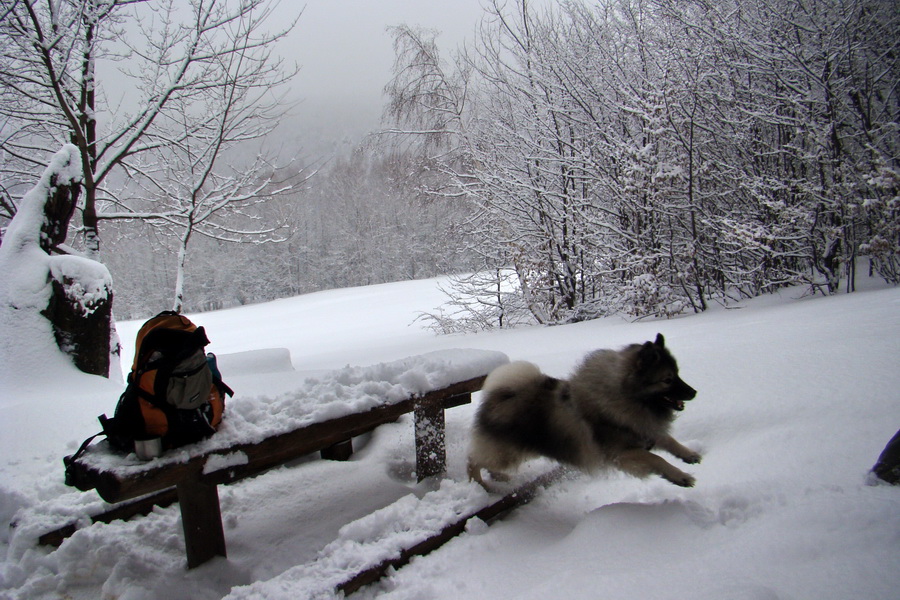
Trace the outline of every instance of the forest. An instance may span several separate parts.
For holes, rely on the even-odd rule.
[[[519,2],[488,2],[476,40],[449,53],[439,51],[435,32],[402,25],[392,29],[396,57],[381,128],[348,154],[299,165],[291,149],[263,150],[287,107],[277,91],[296,71],[271,52],[287,29],[271,30],[264,0],[238,4],[193,1],[187,19],[167,3],[87,0],[48,2],[1,0],[0,10],[0,232],[4,234],[19,201],[63,142],[75,143],[81,153],[84,177],[69,241],[54,245],[54,252],[88,255],[107,265],[113,277],[117,318],[145,318],[166,307],[198,312],[328,289],[456,273],[445,306],[428,316],[440,331],[474,330],[528,323],[563,323],[609,315],[667,317],[799,285],[816,294],[853,292],[858,268],[894,284],[900,282],[900,8],[893,0],[568,0],[543,7]],[[95,60],[120,61],[135,80],[134,109],[104,105],[103,81],[93,79]],[[122,36],[137,27],[154,35]]]

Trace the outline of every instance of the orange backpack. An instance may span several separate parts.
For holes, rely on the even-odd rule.
[[[136,442],[160,437],[162,449],[173,448],[198,441],[213,434],[222,420],[226,395],[233,396],[233,391],[223,383],[213,353],[206,354],[204,348],[209,342],[203,327],[198,327],[187,318],[174,312],[166,311],[149,320],[142,326],[137,335],[134,360],[125,391],[120,398],[113,418],[100,417],[104,432],[113,446],[127,452],[134,451]]]

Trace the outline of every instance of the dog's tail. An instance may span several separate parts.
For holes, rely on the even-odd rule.
[[[514,388],[543,380],[545,376],[536,365],[529,362],[521,361],[516,361],[497,368],[490,373],[483,384],[482,391],[488,393],[501,388]]]

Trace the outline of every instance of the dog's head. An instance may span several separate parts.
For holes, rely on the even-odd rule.
[[[684,402],[693,399],[698,392],[680,378],[677,364],[674,358],[665,346],[665,341],[662,334],[658,334],[654,342],[649,341],[640,346],[637,355],[637,378],[640,383],[642,397],[656,408],[680,411],[684,410]]]

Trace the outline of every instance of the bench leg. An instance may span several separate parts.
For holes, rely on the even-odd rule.
[[[194,568],[217,556],[226,557],[226,548],[217,489],[216,485],[193,480],[184,480],[176,486],[182,517],[188,568]]]
[[[445,421],[443,405],[441,401],[422,401],[416,403],[414,409],[416,449],[416,462],[417,480],[420,482],[427,478],[445,473],[446,469],[445,426]]]
[[[321,458],[325,460],[344,461],[349,460],[353,452],[352,439],[348,439],[333,445],[320,451]]]

